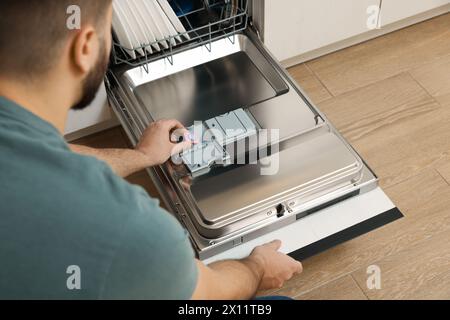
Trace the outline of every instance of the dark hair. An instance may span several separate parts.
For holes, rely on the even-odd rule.
[[[92,23],[98,25],[105,22],[107,12],[112,0],[0,0],[0,75],[13,77],[22,75],[26,77],[43,73],[49,70],[63,47],[64,43],[71,31],[67,26],[67,22],[70,16],[67,11],[70,6],[75,5],[79,7],[81,12],[81,24]]]

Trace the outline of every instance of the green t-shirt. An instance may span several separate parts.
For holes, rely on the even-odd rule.
[[[48,123],[12,102],[0,97],[0,299],[190,299],[197,281],[197,271],[193,251],[186,232],[174,217],[159,207],[158,201],[151,199],[141,187],[133,186],[114,174],[106,164],[91,157],[82,156],[72,153],[56,129]]]

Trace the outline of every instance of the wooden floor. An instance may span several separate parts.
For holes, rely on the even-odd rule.
[[[422,23],[292,68],[290,72],[312,99],[352,144],[380,177],[382,187],[404,214],[405,218],[304,261],[304,273],[288,282],[283,289],[275,292],[301,299],[450,299],[450,13]],[[118,128],[84,140],[83,143],[102,147],[127,145],[125,136]],[[381,269],[381,290],[371,290],[367,289],[367,268],[371,265],[378,265]],[[132,177],[131,182],[145,185],[151,195],[156,195],[156,191],[143,173]]]

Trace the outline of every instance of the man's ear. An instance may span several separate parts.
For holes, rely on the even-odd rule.
[[[90,26],[86,26],[78,32],[76,36],[73,38],[72,47],[72,60],[75,70],[83,75],[88,73],[94,68],[98,58],[99,48],[99,41],[98,36],[95,29]]]

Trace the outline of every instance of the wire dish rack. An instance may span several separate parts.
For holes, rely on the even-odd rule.
[[[145,71],[149,72],[148,65],[153,61],[165,58],[172,64],[174,63],[173,56],[178,53],[195,47],[204,45],[210,52],[211,50],[213,41],[228,37],[231,42],[234,43],[236,34],[241,31],[247,28],[248,20],[248,0],[193,0],[194,8],[185,14],[178,0],[171,0],[170,2],[179,13],[178,17],[186,29],[186,32],[150,43],[145,43],[138,47],[132,48],[125,47],[118,42],[116,37],[113,31],[112,64],[117,65],[126,64],[133,67],[143,67]],[[164,42],[169,43],[169,48],[150,54],[145,49],[149,47]],[[146,54],[135,59],[130,56],[127,52],[134,51],[141,50]],[[173,44],[176,37],[185,39],[190,38],[174,46]]]

